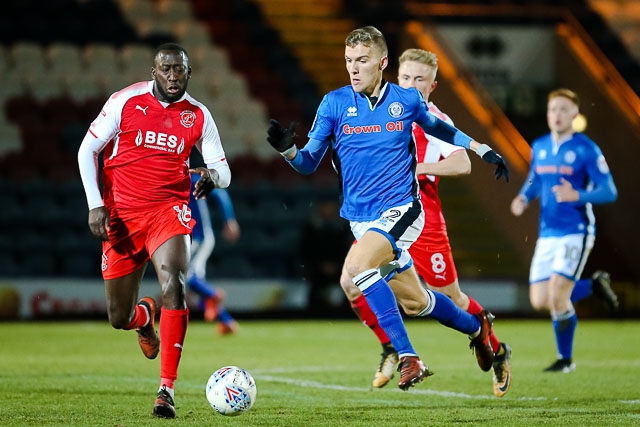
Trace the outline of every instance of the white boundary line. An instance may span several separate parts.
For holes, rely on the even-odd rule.
[[[347,391],[368,392],[374,390],[370,388],[345,386],[330,384],[326,384],[314,381],[300,381],[302,380],[266,375],[254,375],[257,380],[283,383],[302,387],[306,388],[310,387],[320,389],[325,389]],[[428,395],[434,395],[443,397],[484,400],[493,399],[497,399],[497,397],[486,395],[472,395],[464,393],[419,389],[412,389],[408,392],[411,394]],[[521,397],[516,400],[547,400],[547,397]],[[397,389],[392,388],[387,390],[392,392],[403,393],[407,392]]]

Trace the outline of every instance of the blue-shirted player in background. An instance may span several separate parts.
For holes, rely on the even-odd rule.
[[[358,243],[352,246],[345,260],[344,269],[363,294],[398,353],[400,377],[399,388],[406,390],[430,375],[429,370],[419,358],[410,341],[398,307],[399,302],[407,315],[431,317],[469,336],[480,367],[487,372],[492,366],[494,354],[489,342],[492,316],[484,311],[474,316],[459,308],[446,295],[424,289],[420,283],[411,258],[407,250],[420,234],[424,223],[424,215],[418,193],[416,149],[411,137],[412,123],[416,122],[431,134],[447,142],[469,148],[472,138],[429,113],[425,100],[416,88],[405,89],[382,79],[383,71],[388,64],[387,47],[383,34],[373,26],[353,30],[345,40],[345,62],[352,84],[326,94],[320,105],[306,145],[299,151],[294,143],[294,124],[285,129],[275,120],[271,121],[267,140],[300,174],[314,173],[328,149],[332,147],[334,164],[341,178],[343,198],[340,215],[350,221],[351,229]],[[482,159],[497,165],[496,177],[507,176],[508,170],[502,158],[489,148]],[[395,260],[398,264],[398,273],[387,283],[378,269]]]
[[[206,279],[206,265],[215,245],[215,238],[207,198],[213,197],[222,215],[223,225],[222,233],[224,238],[234,244],[240,236],[240,227],[236,220],[232,202],[226,189],[214,189],[204,198],[197,200],[191,195],[189,205],[193,218],[196,222],[192,232],[191,261],[187,281],[188,288],[200,297],[205,320],[209,322],[218,321],[218,334],[223,335],[235,333],[238,325],[231,315],[223,305],[224,292],[208,283]],[[192,186],[199,179],[199,175],[191,174]]]
[[[605,159],[598,145],[585,135],[574,131],[572,123],[579,113],[579,103],[577,95],[568,89],[557,89],[548,94],[547,119],[550,133],[535,140],[532,145],[532,157],[529,174],[522,188],[511,204],[511,212],[517,216],[521,215],[533,199],[540,197],[539,235],[530,269],[530,299],[533,309],[550,311],[556,339],[558,359],[544,371],[569,373],[576,369],[572,359],[574,336],[577,324],[577,318],[573,303],[591,294],[602,297],[612,309],[618,308],[617,298],[611,289],[609,275],[602,271],[596,272],[592,279],[579,279],[595,240],[595,221],[592,205],[610,203],[617,199],[617,190]]]

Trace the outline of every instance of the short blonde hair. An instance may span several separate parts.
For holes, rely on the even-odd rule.
[[[436,55],[432,52],[421,49],[412,48],[404,51],[399,58],[399,65],[407,61],[413,61],[421,63],[433,69],[437,74],[438,66],[438,59]]]
[[[352,47],[359,45],[363,45],[367,47],[376,46],[381,52],[383,56],[387,56],[388,50],[386,40],[383,34],[375,26],[367,26],[352,31],[346,38],[345,42],[345,46]]]
[[[560,88],[550,92],[548,96],[548,101],[552,100],[553,98],[562,97],[569,99],[572,102],[579,108],[580,104],[578,95],[574,92],[568,89],[564,88]]]

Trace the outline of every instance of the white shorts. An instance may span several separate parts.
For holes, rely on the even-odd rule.
[[[416,201],[402,206],[392,208],[382,213],[381,217],[376,220],[364,222],[352,221],[350,223],[351,230],[356,240],[360,240],[367,231],[377,231],[387,238],[393,247],[396,262],[394,263],[400,272],[411,266],[413,262],[407,249],[417,240],[421,233],[424,225],[424,214],[420,201]]]
[[[536,245],[531,265],[529,278],[530,284],[549,280],[552,274],[559,274],[571,280],[575,281],[580,278],[588,257],[594,245],[595,240],[595,236],[582,234],[573,234],[557,237],[549,237],[539,238]]]

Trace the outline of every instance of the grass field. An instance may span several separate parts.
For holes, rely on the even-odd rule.
[[[417,350],[436,374],[406,393],[396,388],[397,377],[384,389],[371,390],[370,383],[379,359],[380,348],[374,336],[358,321],[243,320],[238,335],[218,337],[213,326],[196,320],[190,323],[176,387],[176,420],[154,419],[151,412],[158,384],[159,360],[147,361],[138,349],[135,332],[113,331],[106,321],[25,323],[0,323],[0,426],[224,426],[428,426],[453,425],[530,426],[587,426],[640,425],[640,323],[636,321],[580,321],[575,346],[576,373],[554,374],[540,372],[555,358],[551,326],[548,320],[496,320],[495,327],[499,337],[513,346],[513,386],[501,400],[492,395],[491,374],[480,371],[469,349],[467,338],[430,320],[412,320],[406,323]],[[229,363],[249,369],[257,382],[258,401],[250,412],[234,418],[220,416],[209,407],[204,395],[205,382],[214,370]]]

